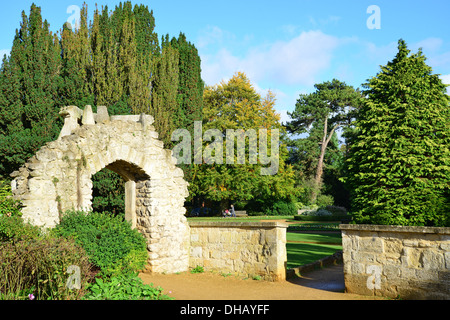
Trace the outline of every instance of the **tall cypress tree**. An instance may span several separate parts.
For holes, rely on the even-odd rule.
[[[154,30],[155,24],[155,20],[153,16],[153,12],[148,10],[148,7],[143,5],[135,5],[133,12],[135,19],[136,62],[136,72],[137,76],[136,87],[134,91],[135,95],[133,105],[135,113],[150,113],[151,104],[152,76],[155,67],[157,56],[159,52],[158,37]]]
[[[192,130],[194,121],[202,121],[203,92],[204,88],[204,83],[201,78],[201,61],[196,48],[193,44],[187,41],[185,34],[181,33],[178,38],[172,38],[171,45],[179,51],[179,78],[177,102],[178,102],[178,119],[175,119],[177,128],[187,128],[188,130]]]
[[[94,91],[95,81],[92,77],[93,69],[91,61],[88,24],[87,10],[87,6],[84,4],[80,12],[80,27],[74,30],[65,23],[61,32],[62,62],[62,83],[60,87],[61,105],[73,105],[82,106],[94,103]],[[98,61],[95,62],[94,66],[98,66]]]
[[[401,225],[422,225],[449,226],[450,202],[450,113],[449,98],[446,94],[446,87],[439,78],[425,62],[426,58],[419,49],[418,54],[410,54],[405,41],[399,40],[397,56],[385,66],[381,67],[380,73],[375,77],[371,78],[365,86],[363,106],[358,113],[355,127],[356,131],[349,154],[349,181],[352,191],[352,208],[356,222],[361,223]]]
[[[20,29],[16,30],[10,57],[3,60],[0,76],[0,152],[2,159],[0,166],[0,175],[7,175],[19,167],[41,147],[45,142],[53,140],[57,136],[61,122],[58,115],[60,101],[58,91],[60,85],[61,49],[56,35],[49,31],[49,25],[46,20],[42,21],[41,9],[33,4],[28,18],[23,11]]]
[[[177,119],[177,115],[179,111],[177,103],[178,86],[179,78],[179,70],[178,66],[179,54],[178,50],[172,47],[167,36],[162,38],[161,46],[162,50],[161,54],[155,58],[154,71],[155,75],[152,84],[152,97],[150,114],[154,115],[155,121],[155,126],[160,138],[169,149],[172,146],[171,135],[176,128],[176,123],[173,119]]]

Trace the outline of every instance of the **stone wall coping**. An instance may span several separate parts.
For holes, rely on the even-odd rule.
[[[341,230],[350,231],[357,231],[380,232],[398,232],[411,233],[434,234],[443,234],[450,235],[450,227],[436,227],[414,226],[409,226],[387,225],[379,225],[357,224],[340,224],[339,227]]]
[[[265,222],[259,221],[194,221],[190,220],[192,221],[188,221],[190,227],[212,227],[233,228],[233,227],[240,228],[287,228],[288,224],[283,222],[275,221],[263,221]]]

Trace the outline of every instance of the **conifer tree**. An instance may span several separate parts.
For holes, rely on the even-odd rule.
[[[185,128],[189,130],[193,128],[194,121],[200,121],[202,117],[203,94],[204,84],[201,78],[201,62],[196,47],[191,43],[187,41],[186,36],[181,32],[177,40],[175,37],[171,41],[172,46],[179,51],[179,75],[178,94],[177,98],[178,104],[178,119],[175,119],[177,128]]]
[[[308,133],[308,138],[298,139],[293,143],[299,154],[295,155],[305,162],[309,170],[314,169],[314,186],[310,202],[314,203],[321,189],[325,158],[330,142],[338,128],[347,125],[349,114],[349,109],[356,109],[359,105],[360,93],[352,87],[338,80],[334,79],[332,81],[328,81],[315,85],[316,91],[310,94],[301,94],[296,104],[294,112],[290,113],[292,120],[287,125],[288,130],[292,133],[297,134]]]
[[[352,208],[355,220],[359,223],[401,225],[420,225],[449,226],[450,202],[450,113],[449,98],[446,94],[446,87],[439,78],[425,62],[426,58],[420,50],[415,54],[410,54],[405,41],[401,40],[398,43],[398,52],[394,59],[381,67],[381,71],[364,85],[366,97],[358,114],[355,126],[355,133],[348,158],[349,181],[352,191]]]
[[[2,159],[0,166],[0,174],[5,176],[15,170],[37,151],[45,142],[53,140],[57,136],[61,122],[58,115],[60,101],[58,91],[60,85],[61,49],[57,36],[50,32],[48,21],[42,20],[41,9],[33,4],[30,9],[29,18],[23,11],[20,29],[16,30],[10,56],[4,59],[0,75],[0,152]]]
[[[178,66],[179,54],[178,50],[172,47],[168,40],[168,35],[166,38],[162,38],[162,52],[155,60],[154,70],[155,76],[152,85],[152,96],[151,113],[155,119],[155,126],[160,138],[168,149],[172,146],[171,135],[176,128],[176,122],[173,120],[178,118],[179,111],[177,101],[179,70]]]
[[[63,26],[61,33],[62,61],[62,83],[60,87],[61,105],[75,105],[83,107],[85,105],[94,103],[94,85],[92,76],[93,70],[91,61],[88,24],[87,6],[84,4],[80,12],[80,26],[74,29],[66,23]]]

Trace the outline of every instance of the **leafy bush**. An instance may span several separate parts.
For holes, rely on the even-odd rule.
[[[0,252],[0,299],[29,299],[29,294],[33,295],[35,299],[42,300],[52,299],[55,300],[79,299],[86,291],[87,284],[91,279],[91,265],[85,252],[80,246],[76,245],[73,239],[66,239],[48,236],[38,239],[2,243],[2,248]],[[69,266],[75,265],[80,268],[80,289],[70,289],[67,285],[68,280],[71,275],[66,273]]]
[[[295,206],[296,206],[297,210],[301,210],[303,209],[305,205],[301,202],[294,202]]]
[[[282,201],[284,200],[280,200],[273,203],[272,207],[265,210],[265,214],[268,215],[290,215],[297,214],[298,210],[296,205],[292,202]]]
[[[316,211],[315,214],[317,216],[332,216],[332,213],[331,212],[324,209],[320,209]]]
[[[24,222],[20,216],[10,216],[12,217],[4,216],[0,216],[0,242],[14,242],[22,240],[28,240],[36,238],[41,234],[40,228]]]
[[[135,274],[127,274],[125,275],[121,275],[113,276],[105,280],[101,278],[96,278],[94,283],[89,286],[89,293],[82,297],[87,300],[166,300],[173,299],[163,294],[161,287],[155,288],[151,285],[147,285]]]
[[[294,218],[294,220],[303,221],[345,221],[349,220],[349,216],[346,215],[342,216],[333,215],[325,216],[305,215],[295,215]]]
[[[147,261],[147,255],[146,242],[143,236],[135,229],[131,229],[131,225],[126,221],[119,217],[112,216],[107,214],[93,212],[89,213],[73,211],[75,212],[67,212],[61,219],[60,224],[55,227],[54,232],[59,235],[65,237],[69,237],[73,236],[78,243],[85,249],[91,262],[99,268],[104,275],[115,275],[123,273],[135,272],[143,269]]]
[[[347,213],[347,212],[346,208],[338,206],[329,205],[324,208],[324,209],[330,212],[334,215],[346,215]]]
[[[19,216],[21,215],[20,208],[21,210],[21,205],[20,201],[15,200],[12,196],[10,184],[6,181],[4,180],[0,180],[0,217],[5,216],[10,217],[15,216]]]
[[[334,200],[333,196],[329,195],[324,195],[322,194],[318,196],[316,200],[316,205],[320,207],[324,207],[333,205],[334,204]]]

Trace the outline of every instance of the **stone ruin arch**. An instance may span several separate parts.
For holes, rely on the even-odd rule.
[[[158,134],[153,126],[153,117],[145,114],[135,115],[109,116],[106,107],[99,106],[96,115],[92,111],[91,106],[86,106],[83,111],[74,105],[61,108],[60,115],[65,116],[64,125],[57,140],[47,143],[23,166],[13,173],[12,190],[15,198],[21,200],[24,206],[22,210],[23,218],[35,225],[51,228],[58,224],[62,213],[71,209],[89,211],[92,207],[92,176],[105,167],[119,174],[125,181],[125,218],[146,238],[149,255],[148,269],[152,272],[166,272],[171,273],[189,270],[189,226],[185,217],[184,199],[188,196],[187,183],[183,178],[183,171],[175,166],[177,160],[172,155],[172,151],[164,149],[162,142],[158,140]]]

